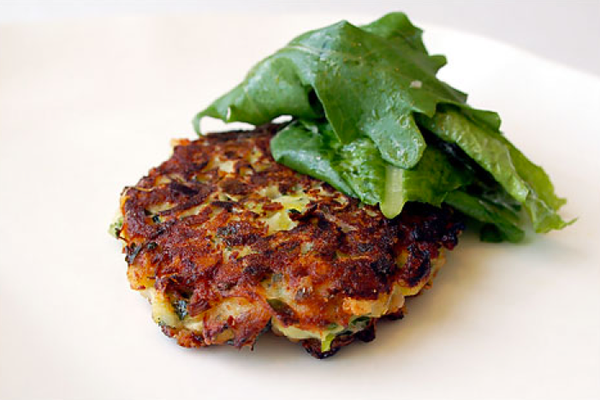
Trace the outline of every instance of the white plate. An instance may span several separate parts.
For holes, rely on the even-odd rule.
[[[270,335],[261,337],[254,351],[229,348],[183,349],[161,334],[150,318],[149,304],[128,288],[120,245],[106,233],[123,186],[131,184],[169,155],[170,137],[194,137],[190,122],[194,113],[239,81],[251,65],[301,31],[333,22],[338,17],[254,17],[208,16],[127,18],[51,24],[3,26],[0,31],[0,398],[126,399],[191,398],[305,399],[438,398],[571,398],[600,396],[600,265],[597,254],[600,243],[599,80],[489,40],[426,25],[425,41],[432,51],[447,54],[450,63],[440,75],[451,84],[471,94],[471,105],[501,112],[505,134],[551,174],[559,193],[570,199],[563,214],[580,220],[564,231],[529,238],[523,245],[485,245],[467,234],[437,278],[433,288],[409,303],[409,315],[402,321],[381,324],[375,342],[352,345],[327,361],[316,361],[296,345]]]

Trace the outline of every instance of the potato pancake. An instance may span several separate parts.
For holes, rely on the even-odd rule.
[[[311,355],[322,358],[332,355],[341,347],[355,340],[372,341],[377,319],[402,317],[405,297],[417,295],[431,280],[443,261],[443,249],[452,249],[463,226],[450,209],[412,203],[395,220],[386,219],[376,207],[365,205],[320,181],[298,173],[273,161],[268,145],[279,126],[270,124],[253,130],[210,134],[193,141],[177,140],[171,158],[151,171],[134,186],[125,188],[121,198],[121,221],[115,228],[116,235],[123,241],[131,287],[150,300],[153,318],[167,336],[174,337],[181,346],[192,347],[227,344],[239,347],[252,346],[261,333],[269,330],[302,344]]]

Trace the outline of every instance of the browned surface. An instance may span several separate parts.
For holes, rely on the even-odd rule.
[[[409,204],[398,219],[388,220],[374,207],[362,205],[325,184],[274,162],[269,153],[269,142],[275,129],[272,125],[249,132],[236,132],[213,134],[194,141],[180,141],[171,158],[153,170],[135,186],[124,189],[122,197],[123,228],[119,236],[125,240],[130,282],[133,289],[142,290],[152,285],[191,316],[204,317],[204,332],[192,332],[186,329],[163,326],[165,334],[175,337],[181,345],[193,347],[224,343],[219,334],[228,329],[234,334],[227,342],[237,346],[251,345],[274,317],[285,326],[293,325],[303,329],[329,326],[332,322],[346,327],[351,315],[341,307],[344,298],[376,300],[382,293],[389,293],[393,283],[399,281],[406,287],[422,284],[431,278],[431,260],[437,257],[441,247],[454,248],[461,226],[453,218],[450,212],[423,205]],[[280,194],[308,193],[311,200],[302,212],[288,211],[289,218],[298,223],[293,229],[270,234],[263,220],[284,207],[260,191],[270,185],[278,186]],[[211,318],[202,313],[229,298],[243,298],[251,305],[249,310],[225,320]],[[293,296],[293,303],[266,301],[265,281],[281,282]],[[221,171],[215,161],[218,157],[222,161],[233,161],[233,172]],[[334,350],[360,336],[338,338],[334,344]],[[408,255],[405,265],[398,267],[395,259],[402,252]],[[153,211],[153,207],[169,202],[168,209]],[[314,342],[304,345],[315,356]]]

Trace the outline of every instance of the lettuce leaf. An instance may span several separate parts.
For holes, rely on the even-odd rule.
[[[437,148],[430,146],[426,147],[424,154],[415,168],[406,170],[395,167],[383,160],[372,140],[366,137],[360,138],[344,145],[339,141],[326,122],[317,123],[299,120],[294,122],[279,132],[271,141],[271,151],[276,161],[300,172],[316,177],[329,183],[346,194],[359,198],[362,202],[372,205],[379,203],[382,211],[386,217],[392,218],[400,213],[405,203],[409,201],[418,201],[440,206],[448,193],[471,182],[473,178],[469,171],[452,165],[445,154]]]
[[[521,241],[524,237],[524,231],[519,228],[519,217],[508,208],[483,198],[472,195],[463,190],[457,190],[448,194],[444,200],[447,204],[468,216],[484,223],[490,224],[496,227],[502,239],[515,243]]]
[[[327,182],[339,190],[368,204],[378,204],[386,217],[391,218],[399,214],[407,201],[418,201],[440,206],[443,202],[486,224],[485,237],[491,240],[503,239],[515,242],[523,238],[523,207],[537,233],[562,228],[572,222],[565,222],[557,212],[566,201],[557,196],[547,173],[528,159],[501,134],[499,117],[495,112],[475,109],[466,104],[466,95],[436,78],[436,73],[447,62],[443,56],[429,55],[422,41],[422,33],[403,13],[391,13],[366,26],[358,27],[344,21],[300,35],[285,46],[253,67],[242,82],[195,116],[194,125],[199,134],[201,119],[207,116],[221,119],[226,122],[240,121],[260,125],[283,115],[293,116],[294,121],[279,132],[271,141],[271,151],[275,160],[296,170]],[[461,154],[456,158],[455,146]]]
[[[569,224],[558,215],[557,210],[567,201],[555,195],[553,186],[548,176],[541,168],[530,161],[498,131],[491,130],[488,126],[483,125],[471,120],[456,107],[448,106],[442,106],[431,119],[422,115],[418,117],[419,123],[447,142],[455,143],[480,166],[491,174],[494,178],[514,199],[523,204],[531,219],[534,229],[539,233],[547,232],[552,229],[560,229]]]
[[[333,166],[332,161],[339,146],[339,142],[331,135],[327,135],[327,130],[323,128],[320,133],[317,123],[297,121],[289,125],[278,133],[271,141],[270,147],[272,155],[276,161],[297,171],[324,181],[346,194],[353,197],[358,197],[342,177],[337,168]]]
[[[435,75],[439,68],[445,64],[445,57],[428,55],[421,39],[421,30],[413,26],[403,13],[391,13],[361,29],[345,21],[301,35],[277,52],[256,65],[241,83],[197,115],[194,122],[198,132],[201,118],[208,116],[219,118],[227,122],[240,121],[256,124],[266,123],[281,115],[289,115],[302,119],[314,119],[321,116],[326,117],[339,141],[346,144],[361,136],[369,137],[375,144],[384,160],[398,167],[406,169],[414,167],[423,154],[426,144],[414,119],[415,111],[432,117],[439,102],[462,105],[467,96],[437,79]],[[481,117],[484,122],[498,123],[489,114],[476,114],[475,118]]]
[[[432,146],[428,146],[419,162],[413,169],[407,170],[388,165],[386,171],[385,195],[380,207],[384,215],[389,218],[393,218],[400,213],[405,203],[409,201],[417,201],[431,204],[439,207],[450,192],[468,184],[472,181],[473,177],[468,171],[452,165],[444,153]]]

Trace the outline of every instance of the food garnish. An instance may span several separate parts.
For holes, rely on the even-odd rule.
[[[267,123],[280,116],[291,116],[293,121],[274,137],[270,149],[275,160],[297,171],[325,181],[344,193],[370,205],[378,205],[387,218],[398,216],[407,202],[415,201],[440,206],[443,202],[484,224],[482,239],[521,241],[524,236],[523,227],[528,224],[523,208],[535,232],[542,233],[568,225],[557,212],[566,200],[557,196],[547,174],[522,154],[500,131],[500,119],[497,113],[473,108],[466,103],[468,96],[436,78],[436,73],[446,62],[445,56],[429,55],[422,41],[422,31],[413,25],[404,13],[391,13],[361,28],[344,21],[300,35],[284,47],[255,65],[240,84],[197,114],[193,124],[200,133],[200,119],[209,116],[228,122],[240,121],[256,125]]]

